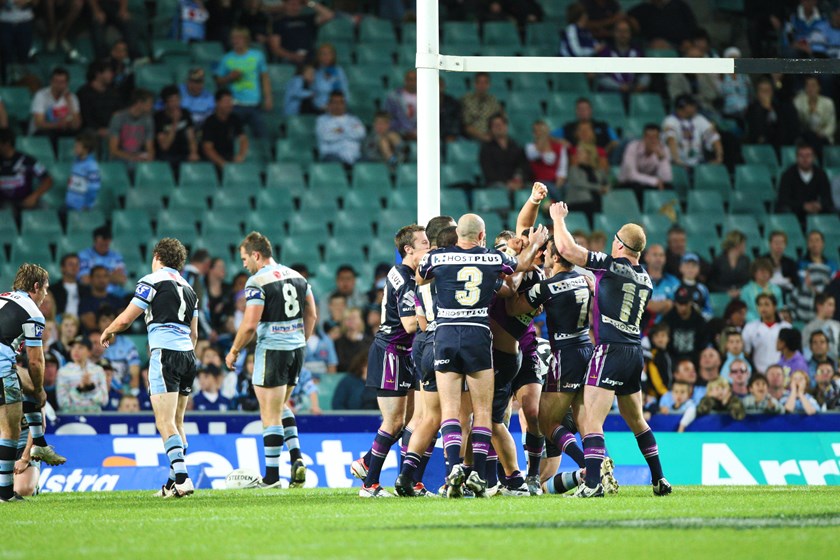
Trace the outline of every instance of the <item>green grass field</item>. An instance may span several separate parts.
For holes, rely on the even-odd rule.
[[[4,532],[13,536],[0,552],[0,558],[251,558],[511,558],[592,558],[603,559],[654,558],[657,553],[668,559],[709,558],[835,558],[840,530],[840,487],[677,487],[672,497],[653,498],[648,487],[623,487],[619,495],[599,500],[572,500],[554,496],[476,500],[413,499],[361,500],[352,490],[202,491],[189,498],[177,500],[154,499],[149,492],[126,492],[41,495],[24,503],[0,504]]]

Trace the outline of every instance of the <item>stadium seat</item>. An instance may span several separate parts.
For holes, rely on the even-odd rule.
[[[273,90],[284,91],[288,82],[292,79],[295,74],[295,67],[288,64],[267,64],[267,73]]]
[[[416,215],[418,206],[416,189],[407,189],[398,189],[388,194],[385,198],[386,205],[389,210],[397,209],[398,210],[409,210]]]
[[[614,190],[606,194],[602,198],[602,213],[609,214],[624,216],[628,221],[637,218],[641,213],[635,193],[633,191],[621,189],[622,190]]]
[[[609,236],[615,234],[627,221],[626,217],[622,214],[595,213],[593,217],[593,231],[601,231]]]
[[[416,23],[412,22],[404,22],[401,27],[401,41],[403,45],[416,46]]]
[[[393,25],[389,21],[372,17],[367,17],[362,19],[359,25],[359,44],[370,44],[375,43],[387,45],[395,45],[397,42]]]
[[[701,213],[687,213],[680,217],[680,224],[685,230],[687,234],[691,234],[699,236],[705,235],[713,237],[717,239],[718,235],[716,226],[722,223],[724,214],[720,213],[703,212]]]
[[[50,245],[41,236],[21,235],[12,242],[9,263],[16,267],[25,262],[30,262],[52,264],[55,262]]]
[[[0,262],[4,261],[5,254],[2,247],[2,244],[17,236],[18,233],[13,210],[10,208],[0,208]]]
[[[759,164],[768,167],[774,175],[778,172],[779,164],[775,151],[772,146],[757,144],[755,145],[742,145],[742,156],[746,164]]]
[[[753,215],[742,214],[740,215],[729,215],[724,217],[722,229],[722,237],[724,237],[731,231],[738,230],[746,236],[748,256],[752,257],[756,252],[761,251],[764,245],[763,239],[759,230],[758,223]]]
[[[748,190],[736,190],[732,192],[729,204],[729,214],[754,214],[758,217],[767,214],[767,208],[760,198],[757,197],[755,193]]]
[[[305,181],[301,164],[288,162],[286,163],[279,163],[269,164],[266,169],[266,186],[270,189],[280,188],[293,189],[301,189],[305,187]]]
[[[385,66],[389,66],[394,63],[393,56],[393,49],[389,46],[381,44],[361,44],[355,47],[355,59],[357,64],[372,64]]]
[[[263,209],[258,206],[257,210],[247,215],[245,231],[260,231],[272,239],[284,238],[286,234],[286,229],[285,224],[291,214],[290,212],[283,215],[272,209]]]
[[[557,27],[554,23],[547,21],[543,22],[531,22],[526,25],[525,41],[526,45],[533,46],[537,46],[550,47],[552,52],[555,53],[559,50],[559,43]]]
[[[164,207],[164,202],[162,197],[157,193],[142,192],[142,190],[134,188],[127,191],[125,197],[125,208],[133,210],[146,210],[152,212],[161,211]]]
[[[784,232],[787,236],[788,240],[784,254],[796,260],[806,250],[806,240],[803,234],[797,217],[793,214],[771,214],[764,217],[764,234],[765,248],[769,251],[769,239],[772,232],[777,231]]]
[[[288,220],[289,237],[301,240],[305,240],[311,245],[323,242],[327,237],[329,220],[324,219],[325,216],[322,209],[316,209],[306,212],[301,211],[291,215]],[[329,214],[330,219],[337,215],[338,211],[337,208]],[[312,243],[312,239],[317,240],[317,243]]]
[[[673,185],[681,200],[685,200],[688,192],[691,188],[691,179],[687,171],[684,167],[676,165],[672,165]]]
[[[446,144],[446,155],[447,163],[463,163],[475,165],[479,160],[479,143],[465,140],[460,140]]]
[[[796,146],[782,146],[780,149],[780,156],[781,154],[779,173],[783,172],[792,165],[796,163]]]
[[[377,231],[379,237],[392,237],[401,227],[415,222],[417,215],[417,211],[404,209],[402,210],[397,209],[384,213],[376,223]]]
[[[840,167],[840,146],[836,146],[828,145],[823,148],[823,155],[822,159],[824,167]]]
[[[446,163],[441,166],[441,184],[443,188],[459,185],[470,185],[475,184],[477,173],[477,162],[471,163]]]
[[[647,214],[658,214],[665,207],[670,206],[678,213],[680,212],[679,199],[675,191],[671,191],[665,190],[661,191],[654,189],[646,189],[643,193],[643,211]]]
[[[128,185],[132,184],[125,165],[122,161],[114,161],[112,162],[100,162],[100,175],[103,188],[108,188],[111,184]]]
[[[449,52],[446,48],[457,45],[476,45],[480,44],[479,29],[477,22],[457,21],[445,21],[442,25],[443,36],[442,39],[442,52]]]
[[[830,236],[840,236],[840,218],[835,214],[820,214],[816,215],[808,215],[806,221],[806,232],[817,230],[823,233],[824,237],[828,238]]]
[[[336,219],[333,228],[333,237],[338,240],[347,239],[370,239],[373,235],[373,231],[370,223],[358,220],[356,216],[351,215],[348,219],[340,219],[340,216],[348,215],[348,212],[342,212]]]
[[[146,89],[157,94],[165,87],[176,83],[172,66],[164,64],[147,64],[138,67],[135,73],[135,82],[137,87]]]
[[[441,189],[441,211],[443,215],[448,215],[453,217],[457,220],[462,215],[470,212],[470,209],[467,197],[466,192],[460,189]]]
[[[519,46],[520,42],[519,33],[514,23],[507,21],[492,21],[483,23],[482,36],[483,36],[482,45],[487,46],[509,47],[511,45]]]
[[[687,208],[688,213],[706,212],[724,214],[724,209],[723,199],[720,192],[712,190],[704,190],[696,189],[688,193]]]
[[[2,99],[8,115],[10,119],[16,119],[22,122],[28,121],[30,117],[30,107],[33,96],[28,89],[24,87],[8,86],[4,87],[0,87],[0,99]]]
[[[173,210],[190,210],[196,212],[202,212],[206,211],[208,207],[207,200],[211,193],[198,193],[193,190],[181,189],[174,189],[169,195],[169,200],[168,209]]]
[[[82,249],[90,246],[92,237],[88,232],[79,231],[69,232],[58,239],[56,246],[56,260],[60,262],[61,257],[68,254],[76,254]]]
[[[709,294],[709,301],[712,307],[714,315],[717,317],[723,317],[725,310],[731,299],[728,293],[715,293],[713,292]]]
[[[62,235],[61,223],[55,210],[28,210],[21,212],[21,236],[33,236],[43,242],[48,242],[53,241],[55,237]]]
[[[318,31],[318,38],[319,42],[342,43],[354,42],[354,31],[353,22],[348,18],[337,17],[324,24]]]
[[[512,92],[546,92],[552,88],[552,75],[540,73],[515,73],[511,78]]]
[[[314,144],[311,140],[302,144],[296,140],[288,139],[278,139],[275,145],[275,160],[278,162],[292,162],[300,164],[308,164],[314,160],[313,152]]]
[[[238,188],[234,189],[223,189],[216,192],[210,198],[214,211],[223,211],[230,216],[236,216],[242,213],[247,213],[252,209],[251,198],[248,193]]]
[[[336,390],[341,381],[349,374],[346,373],[337,373],[333,374],[324,374],[320,376],[318,385],[319,405],[322,410],[333,410],[333,401]]]
[[[75,138],[71,137],[58,138],[57,149],[57,160],[61,162],[72,162],[75,156],[74,154]]]
[[[356,189],[362,186],[372,185],[384,191],[391,187],[391,181],[389,169],[384,163],[371,163],[361,162],[353,166],[352,188]]]
[[[616,93],[595,93],[590,98],[592,102],[593,112],[598,118],[610,122],[619,117],[625,117],[624,105],[620,95]]]
[[[327,163],[314,163],[310,166],[309,173],[309,183],[310,189],[321,191],[340,193],[349,188],[349,183],[344,169],[340,163],[331,162]]]
[[[105,215],[99,210],[94,209],[85,211],[68,211],[67,216],[67,233],[83,233],[87,234],[90,240],[90,235],[94,229],[106,223]]]
[[[660,95],[653,93],[634,93],[630,98],[629,114],[631,117],[642,118],[657,124],[661,123],[666,114],[663,101]]]
[[[214,189],[219,186],[218,178],[215,167],[212,163],[206,162],[186,162],[180,164],[179,171],[179,185],[182,189],[186,187],[205,188],[209,191]]]
[[[41,136],[18,136],[16,139],[16,149],[31,156],[44,165],[51,165],[55,160],[55,156],[52,145],[49,138]]]
[[[153,232],[150,223],[148,211],[141,209],[127,209],[125,210],[116,210],[111,214],[112,228],[114,236],[121,235],[136,235],[137,238],[146,239],[153,236]]]
[[[282,212],[287,214],[291,214],[295,210],[295,206],[293,198],[290,192],[273,189],[267,189],[258,192],[255,198],[255,202],[257,211],[265,211]]]
[[[307,197],[301,200],[301,212],[310,212],[320,220],[324,220],[325,217],[332,216],[339,210],[339,200],[340,192],[329,193],[325,192],[316,196]]]
[[[506,189],[480,189],[473,191],[473,207],[475,211],[479,213],[497,210],[507,210],[511,207],[510,194]]]
[[[262,182],[261,175],[263,166],[253,163],[226,164],[223,169],[222,186],[225,188],[249,188],[253,190],[262,186]]]
[[[157,161],[151,162],[141,162],[137,164],[135,174],[135,186],[139,189],[144,189],[155,188],[159,189],[164,188],[169,189],[175,187],[175,181],[171,167],[168,163]]]
[[[382,210],[382,202],[384,191],[380,193],[372,190],[364,190],[352,189],[342,194],[343,206],[344,210],[364,211],[368,212],[377,213]],[[388,193],[389,198],[392,193]]]
[[[725,166],[721,164],[700,164],[695,168],[694,181],[694,190],[715,191],[721,195],[723,202],[727,202],[732,189],[730,177],[728,172]]]
[[[743,164],[736,167],[735,178],[735,186],[736,190],[752,189],[753,192],[762,191],[769,193],[770,198],[764,200],[775,199],[776,195],[773,177],[768,166],[761,164]]]
[[[396,175],[396,189],[410,189],[416,192],[417,186],[417,164],[409,163],[405,163],[398,167]]]
[[[204,213],[200,220],[202,231],[202,237],[206,237],[209,234],[223,234],[233,238],[233,242],[237,242],[236,238],[242,235],[240,224],[238,220],[246,218],[249,215],[245,213],[232,213],[223,208],[219,209],[215,205],[217,201],[214,200],[214,211]]]
[[[152,46],[152,55],[157,60],[163,59],[168,55],[174,55],[189,56],[190,54],[189,44],[176,39],[154,39]],[[158,2],[158,6],[160,6],[161,2]]]
[[[581,74],[563,73],[554,77],[554,90],[562,92],[568,92],[575,93],[579,95],[587,95],[590,91],[588,79],[585,74]]]
[[[194,62],[201,64],[208,63],[217,64],[225,54],[221,43],[216,41],[207,41],[205,42],[194,42],[190,44],[190,53]]]
[[[342,259],[352,262],[365,262],[368,260],[364,245],[371,238],[360,238],[340,239],[336,238],[326,240],[324,247],[324,261],[336,261]]]
[[[666,217],[660,214],[642,214],[641,219],[642,225],[645,231],[647,239],[647,245],[654,243],[664,244],[667,240],[667,233],[673,223]]]

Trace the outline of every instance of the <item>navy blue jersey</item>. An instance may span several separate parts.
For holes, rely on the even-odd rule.
[[[587,269],[593,270],[596,278],[594,315],[595,321],[595,336],[599,344],[617,343],[622,344],[640,344],[641,338],[640,322],[653,290],[652,282],[648,274],[641,265],[633,265],[625,258],[614,259],[609,255],[598,252],[589,252],[586,265]]]
[[[415,298],[417,314],[424,316],[427,322],[427,327],[424,332],[430,333],[434,331],[436,327],[435,323],[437,307],[437,299],[435,284],[431,283],[417,287]]]
[[[408,317],[414,318],[416,314],[416,308],[415,293],[416,283],[413,269],[402,264],[392,267],[388,273],[382,302],[381,319],[380,327],[375,336],[375,341],[379,346],[399,355],[410,355],[414,334],[405,331],[401,318]]]
[[[534,329],[529,329],[537,312],[535,311],[515,316],[508,316],[504,299],[496,297],[491,305],[490,312],[490,317],[506,332],[518,340]],[[542,268],[538,268],[525,273],[518,289],[518,293],[525,294],[535,285],[544,280],[545,276]],[[533,336],[534,340],[536,336],[535,330]],[[530,336],[528,340],[530,343]]]
[[[559,273],[534,285],[525,295],[529,304],[536,309],[541,305],[545,307],[547,327],[552,350],[557,350],[561,348],[590,342],[589,333],[589,314],[591,303],[591,294],[585,277],[574,271]]]
[[[471,326],[483,326],[489,329],[489,308],[491,300],[499,286],[500,275],[512,274],[517,266],[517,260],[497,250],[489,250],[483,247],[464,249],[457,246],[437,249],[425,255],[420,264],[419,275],[428,281],[434,278],[437,292],[437,309],[436,320],[437,326],[448,324]]]

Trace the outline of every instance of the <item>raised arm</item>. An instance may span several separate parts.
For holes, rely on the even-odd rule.
[[[548,192],[546,187],[543,183],[535,182],[532,188],[532,192],[530,197],[524,204],[517,217],[516,227],[515,232],[517,236],[523,231],[534,226],[538,216],[541,203],[546,197]]]
[[[520,256],[515,272],[524,272],[530,269],[537,252],[545,244],[549,237],[549,233],[546,227],[541,225],[529,233],[529,246]]]
[[[577,244],[568,229],[565,223],[565,218],[569,212],[568,206],[563,202],[553,203],[550,209],[550,213],[554,223],[554,242],[558,251],[565,259],[573,264],[581,267],[585,266],[588,258],[588,254],[587,250]]]

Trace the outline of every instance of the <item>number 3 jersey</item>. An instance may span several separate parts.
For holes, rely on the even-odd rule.
[[[455,246],[437,249],[425,255],[418,270],[421,277],[427,280],[434,278],[436,286],[437,301],[436,323],[438,327],[445,325],[483,326],[489,329],[489,307],[492,299],[500,284],[500,276],[513,274],[518,264],[516,259],[496,250],[491,251],[483,247],[467,249]]]
[[[653,290],[651,278],[641,265],[633,265],[625,258],[616,259],[606,254],[598,252],[589,252],[585,268],[592,270],[596,276],[594,318],[594,330],[596,339],[599,344],[640,344],[641,338],[640,322]]]
[[[382,302],[381,319],[380,327],[375,336],[375,343],[380,347],[395,354],[403,356],[410,354],[415,333],[406,333],[401,318],[406,317],[414,318],[416,314],[416,300],[415,295],[416,285],[414,270],[403,264],[391,267],[387,275],[385,289]]]
[[[271,350],[292,350],[306,346],[303,313],[307,297],[313,293],[305,278],[291,268],[278,264],[265,266],[249,278],[245,287],[246,306],[259,305],[264,307],[257,330],[257,344],[259,348]]]
[[[145,276],[138,281],[131,303],[144,310],[150,349],[163,349],[179,351],[193,351],[193,344],[190,337],[192,319],[197,315],[197,297],[192,288],[176,269],[165,267]]]

